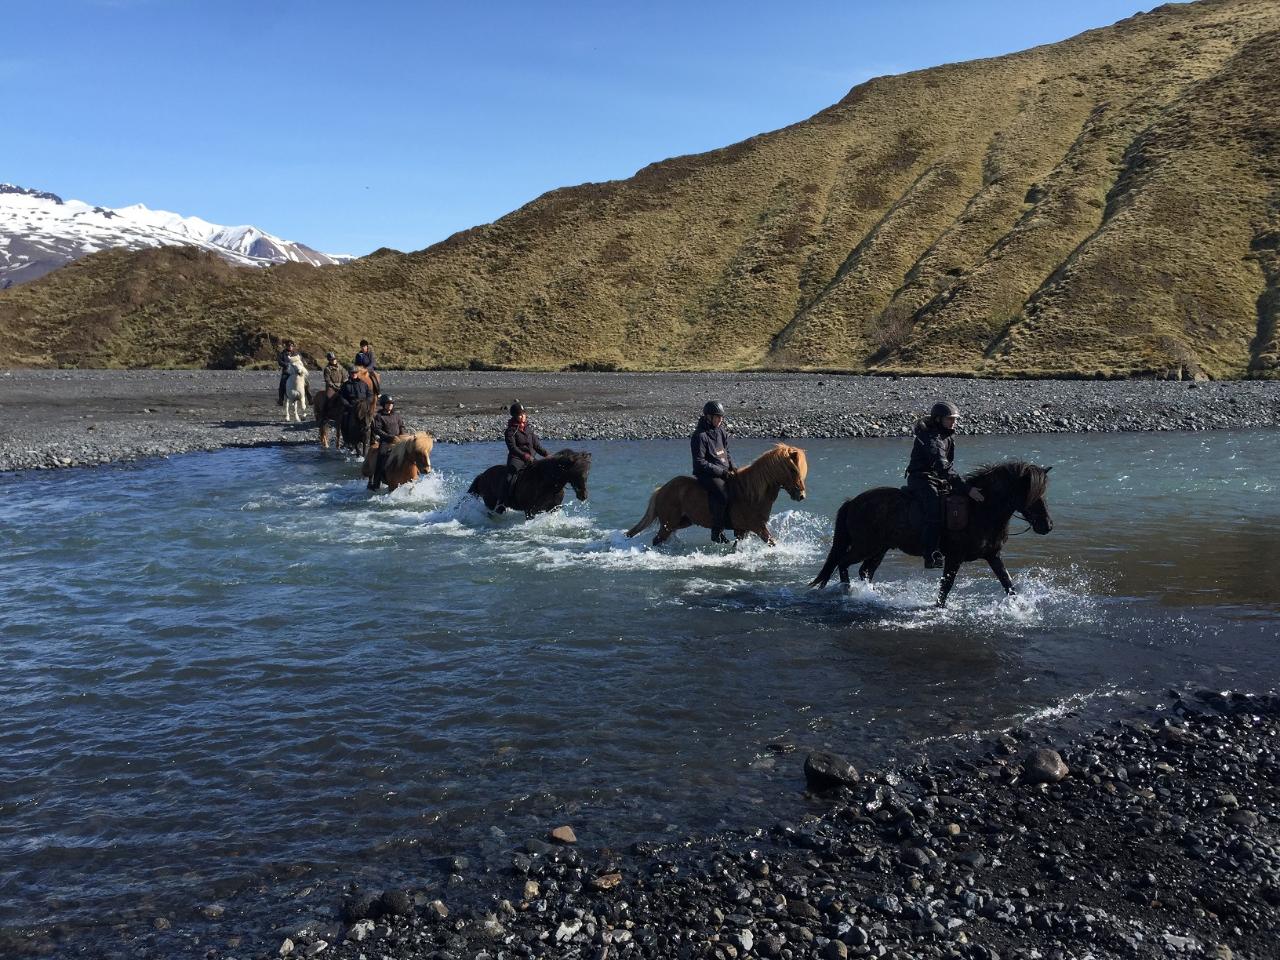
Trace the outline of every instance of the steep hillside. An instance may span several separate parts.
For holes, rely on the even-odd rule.
[[[1276,0],[1204,0],[1159,9],[1063,42],[1013,55],[872,80],[808,121],[716,151],[654,163],[630,179],[553,191],[499,220],[410,255],[387,250],[347,265],[318,269],[292,264],[260,271],[234,269],[191,250],[96,254],[29,285],[0,293],[0,345],[8,362],[22,364],[226,365],[266,358],[275,336],[292,335],[312,354],[370,336],[388,363],[415,366],[485,363],[534,368],[596,362],[643,370],[781,367],[1005,375],[1040,374],[1276,375],[1280,282],[1280,6]]]

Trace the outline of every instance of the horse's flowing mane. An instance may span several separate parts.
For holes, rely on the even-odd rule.
[[[1015,460],[997,464],[985,464],[966,476],[966,482],[984,487],[989,486],[1000,487],[1011,493],[1024,481],[1027,486],[1026,500],[1020,507],[1028,507],[1044,497],[1047,490],[1048,479],[1046,468],[1025,461]]]
[[[535,462],[542,463],[549,463],[554,462],[569,469],[572,473],[581,474],[588,468],[591,460],[591,454],[566,448],[553,454],[544,460]]]
[[[417,432],[408,438],[395,443],[387,454],[386,469],[393,470],[401,468],[407,459],[417,452],[429,457],[434,442],[432,434],[424,432]]]
[[[792,481],[793,469],[797,470],[802,481],[807,477],[807,459],[802,449],[778,443],[747,466],[739,470],[735,477],[738,495],[754,501],[766,497],[771,484],[789,485]]]

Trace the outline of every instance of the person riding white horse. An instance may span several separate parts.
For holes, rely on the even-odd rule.
[[[288,378],[285,385],[285,416],[286,422],[293,421],[302,422],[302,413],[307,410],[308,402],[307,371],[299,355],[295,354],[289,357]]]

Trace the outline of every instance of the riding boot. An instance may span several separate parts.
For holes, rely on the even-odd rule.
[[[381,487],[385,479],[385,458],[380,453],[375,460],[374,474],[368,485],[368,489],[376,491]]]
[[[926,569],[931,569],[943,567],[945,563],[945,559],[939,547],[941,536],[941,523],[934,522],[925,524],[923,531],[923,545],[924,565]]]

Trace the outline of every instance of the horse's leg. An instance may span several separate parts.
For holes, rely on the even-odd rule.
[[[887,550],[874,555],[863,562],[859,569],[859,573],[860,579],[871,583],[879,566],[882,562],[887,552]]]
[[[672,527],[664,520],[660,519],[659,524],[659,529],[652,541],[652,545],[656,547],[660,546],[668,540],[674,531]]]
[[[1013,586],[1011,577],[1002,558],[998,553],[987,558],[988,564],[993,572],[999,580],[1007,595],[1014,595],[1016,592]]]
[[[757,530],[753,530],[769,547],[776,546],[776,542],[767,527],[767,522],[762,522]]]
[[[948,596],[954,585],[961,561],[948,556],[945,560],[943,572],[939,587],[938,606],[945,607]]]

